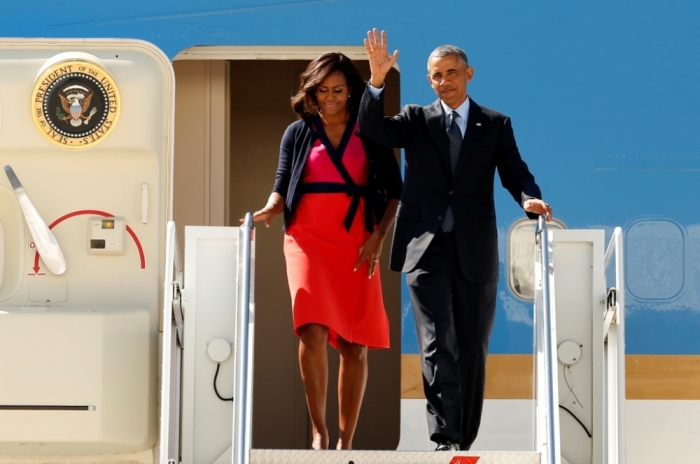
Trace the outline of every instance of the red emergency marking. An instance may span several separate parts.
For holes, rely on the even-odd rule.
[[[479,461],[480,457],[468,456],[454,456],[450,462],[449,464],[475,464]]]
[[[72,212],[60,217],[51,223],[48,227],[52,229],[57,225],[70,218],[82,215],[93,215],[107,217],[114,217],[114,215],[100,210],[80,210]],[[146,265],[145,260],[145,254],[139,239],[133,230],[127,225],[126,228],[127,231],[134,241],[138,250],[140,259],[140,265],[141,269],[145,269]],[[44,275],[38,273],[40,256],[38,252],[35,253],[34,265],[35,275]]]
[[[141,262],[141,269],[145,269],[145,257],[143,249],[141,244],[138,238],[133,230],[127,225],[126,228],[127,232],[131,235],[137,247],[139,254]]]

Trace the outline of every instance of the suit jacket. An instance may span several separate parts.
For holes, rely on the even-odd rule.
[[[376,100],[366,88],[362,99],[359,112],[359,128],[362,135],[384,145],[404,148],[405,156],[404,187],[399,206],[393,239],[390,269],[409,273],[414,269],[428,247],[441,224],[448,206],[452,207],[455,223],[455,231],[460,267],[466,279],[475,282],[497,282],[499,276],[498,239],[494,201],[494,178],[497,169],[502,184],[520,205],[528,197],[541,198],[540,190],[526,164],[521,158],[515,140],[510,120],[507,116],[479,105],[472,100],[470,104],[466,133],[455,175],[451,174],[448,139],[444,113],[439,100],[427,106],[408,105],[395,117],[384,117],[383,100],[384,91]],[[529,218],[538,217],[528,213]]]
[[[312,116],[294,122],[287,127],[281,141],[278,169],[273,190],[285,198],[284,227],[286,229],[298,205],[302,195],[301,182],[304,167],[312,146],[319,137],[313,129]],[[381,221],[388,199],[398,199],[401,193],[402,181],[399,167],[393,150],[387,146],[381,145],[362,137],[363,144],[369,165],[369,171],[365,203],[366,207],[365,214],[373,214],[377,224]]]

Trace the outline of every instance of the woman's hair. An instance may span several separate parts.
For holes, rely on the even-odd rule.
[[[323,80],[336,71],[340,71],[345,77],[350,93],[347,104],[350,111],[356,111],[359,107],[360,100],[364,90],[365,84],[359,72],[350,59],[342,53],[336,52],[327,52],[312,60],[300,77],[300,85],[298,91],[291,99],[291,105],[294,112],[301,118],[318,113],[319,109],[316,97],[316,91]]]

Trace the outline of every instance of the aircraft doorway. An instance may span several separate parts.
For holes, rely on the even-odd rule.
[[[297,119],[288,102],[299,84],[299,76],[311,59],[325,51],[338,50],[352,58],[365,79],[369,79],[369,66],[362,47],[197,47],[183,52],[174,60],[176,83],[174,217],[179,229],[180,243],[184,243],[184,225],[239,225],[238,219],[264,205],[273,186],[278,159],[280,139],[287,125]],[[291,307],[282,248],[282,218],[277,216],[268,230],[259,223],[256,228],[256,321],[253,408],[253,448],[307,449],[311,443],[310,426],[297,358],[298,340],[292,332]],[[369,379],[354,443],[356,449],[395,449],[399,441],[400,421],[400,360],[401,326],[400,275],[387,270],[389,245],[384,247],[382,275],[385,303],[391,326],[391,349],[371,351],[369,357]],[[337,352],[329,347],[330,368],[327,419],[332,445],[337,439]],[[387,79],[386,112],[394,114],[400,110],[399,72],[393,69]],[[222,396],[231,396],[230,367],[228,373],[222,365],[217,385]],[[212,362],[212,377],[216,365]]]

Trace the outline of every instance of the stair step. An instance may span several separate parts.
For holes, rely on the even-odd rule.
[[[498,452],[494,451],[486,452],[438,452],[384,451],[364,451],[358,450],[340,451],[286,450],[252,449],[250,457],[251,464],[381,464],[540,464],[540,452]]]

